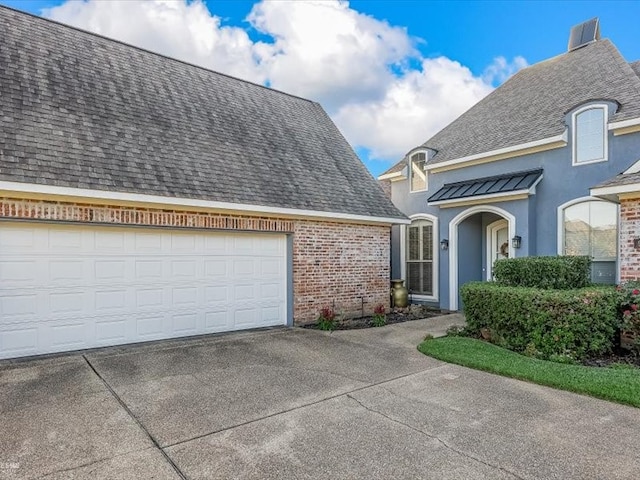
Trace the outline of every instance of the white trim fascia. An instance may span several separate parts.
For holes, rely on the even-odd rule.
[[[509,258],[515,258],[515,252],[511,240],[516,233],[516,219],[514,215],[498,207],[491,205],[478,205],[469,208],[460,213],[449,222],[449,228],[449,310],[456,311],[458,307],[458,227],[461,222],[473,214],[487,212],[499,215],[508,222],[509,252]]]
[[[485,152],[442,162],[426,165],[426,170],[437,169],[453,165],[463,164],[472,161],[510,153],[560,142],[564,142],[565,146],[566,146],[568,139],[568,134],[566,128],[563,133],[559,135],[521,144]]]
[[[0,193],[5,192],[10,195],[12,192],[21,193],[47,195],[85,199],[94,199],[121,202],[141,203],[220,210],[235,212],[248,212],[256,214],[267,214],[276,216],[297,217],[307,217],[340,220],[349,220],[357,222],[391,224],[408,224],[412,222],[408,219],[384,217],[376,217],[363,215],[321,211],[306,210],[289,208],[234,203],[175,197],[166,197],[154,195],[85,189],[4,181],[0,181]]]
[[[608,143],[607,124],[609,112],[608,104],[592,104],[583,107],[573,112],[571,120],[572,124],[572,167],[580,166],[609,161],[608,160]],[[587,110],[604,109],[603,120],[603,151],[604,157],[597,159],[581,162],[577,161],[577,143],[576,132],[577,134],[576,121],[578,116]]]
[[[640,172],[640,159],[634,163],[627,169],[622,173],[624,174],[631,174]]]
[[[403,177],[402,172],[403,171],[396,171],[398,172],[394,172],[386,174],[381,175],[376,178],[379,180],[391,180],[395,178],[402,177]]]
[[[590,191],[591,195],[600,197],[610,195],[619,195],[629,193],[640,193],[640,183],[633,183],[631,184],[620,185],[614,186],[608,186],[591,188]]]
[[[634,118],[632,119],[609,123],[608,128],[608,130],[615,130],[623,128],[631,127],[636,126],[640,126],[640,118]]]
[[[440,279],[439,270],[439,257],[440,253],[439,234],[439,220],[437,216],[424,213],[409,215],[410,221],[424,219],[432,222],[434,235],[433,256],[433,296],[421,295],[412,295],[412,298],[417,298],[426,301],[439,302],[439,283]],[[401,274],[401,278],[406,281],[406,229],[410,224],[400,226],[400,240],[401,246],[400,250]]]
[[[502,192],[494,194],[483,195],[466,197],[451,199],[444,200],[432,202],[428,202],[428,205],[433,206],[445,205],[449,204],[460,203],[466,201],[477,201],[498,199],[502,197],[507,197],[521,195],[531,195],[531,189],[522,189],[524,190],[519,190],[507,192]]]

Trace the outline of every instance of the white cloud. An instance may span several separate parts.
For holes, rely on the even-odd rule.
[[[521,56],[517,56],[510,62],[504,57],[500,56],[495,58],[491,64],[485,68],[482,77],[485,82],[491,85],[497,86],[505,81],[520,70],[528,66],[528,63],[525,58]]]
[[[384,98],[377,101],[345,104],[334,116],[335,121],[352,143],[370,149],[373,156],[382,159],[399,158],[412,148],[421,144],[490,92],[492,88],[480,79],[473,76],[469,69],[445,57],[423,60],[420,70],[409,71],[389,85]]]
[[[354,10],[345,1],[259,2],[254,5],[246,20],[269,40],[254,42],[244,28],[226,25],[199,0],[139,0],[117,1],[95,0],[68,0],[62,5],[42,11],[45,16],[180,59],[318,101],[326,108],[353,146],[368,148],[379,159],[396,160],[408,150],[423,142],[491,91],[493,87],[527,64],[524,58],[516,57],[510,62],[499,56],[478,78],[469,69],[445,57],[424,59],[415,47],[419,39],[412,38],[406,30]]]
[[[395,80],[389,66],[402,66],[410,57],[418,55],[409,36],[404,28],[390,26],[387,22],[380,21],[351,9],[346,2],[306,1],[302,2],[262,2],[255,5],[248,18],[253,26],[274,39],[274,43],[263,50],[261,59],[272,85],[276,88],[315,99],[331,111],[347,102],[359,102],[383,97],[387,86]]]
[[[85,1],[69,0],[59,6],[43,10],[43,15],[56,20],[159,53],[203,66],[232,75],[261,83],[266,80],[260,70],[255,53],[255,46],[244,29],[230,26],[222,26],[220,18],[210,13],[206,6],[199,0],[188,2],[180,0],[137,0],[117,1],[93,0]]]

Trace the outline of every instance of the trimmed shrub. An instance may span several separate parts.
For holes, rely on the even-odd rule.
[[[590,284],[591,270],[591,258],[586,256],[538,256],[496,260],[493,270],[496,282],[501,285],[519,287],[532,287],[546,289],[555,289],[566,290],[586,287]]]
[[[492,282],[472,282],[462,286],[460,292],[463,301],[468,330],[477,334],[485,328],[491,332],[491,341],[511,350],[545,359],[567,357],[578,360],[593,355],[605,353],[611,350],[618,322],[617,315],[619,296],[614,287],[596,286],[571,290],[549,290],[534,288],[502,286]]]

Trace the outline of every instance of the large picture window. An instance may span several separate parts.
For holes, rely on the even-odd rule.
[[[407,228],[406,243],[406,257],[407,287],[413,294],[429,296],[434,296],[434,227],[433,222],[423,219],[419,219],[412,222]]]
[[[566,207],[563,212],[563,255],[586,255],[592,258],[594,265],[592,281],[600,283],[615,283],[615,263],[617,254],[618,222],[617,205],[606,201],[589,200]]]

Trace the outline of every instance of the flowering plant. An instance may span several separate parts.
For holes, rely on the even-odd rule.
[[[331,307],[323,307],[320,311],[318,318],[318,328],[322,330],[333,330],[335,327],[335,323],[336,315],[334,311]]]
[[[386,314],[386,307],[382,304],[378,304],[374,309],[374,313],[372,321],[373,326],[378,327],[383,326],[387,323]]]

